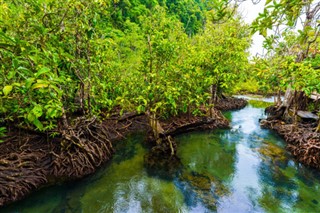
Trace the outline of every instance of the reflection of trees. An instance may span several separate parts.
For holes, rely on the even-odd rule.
[[[183,211],[185,207],[182,193],[178,190],[172,181],[165,180],[156,176],[149,176],[144,165],[145,161],[146,149],[144,149],[139,141],[141,141],[141,135],[129,137],[129,139],[123,142],[124,146],[121,146],[117,151],[114,158],[115,159],[101,174],[95,181],[88,181],[88,185],[86,186],[86,190],[81,198],[82,208],[83,212],[168,212],[176,212]],[[129,154],[129,157],[122,159],[123,154]]]
[[[187,170],[201,174],[205,173],[222,181],[226,181],[233,175],[235,170],[236,152],[236,144],[228,141],[226,135],[230,134],[229,131],[220,130],[218,131],[214,131],[214,133],[208,134],[200,133],[202,134],[193,134],[185,137],[188,141],[187,143],[183,143],[183,145],[179,146],[179,152],[178,154],[181,159],[182,163]]]
[[[318,179],[311,171],[311,170],[299,165],[298,167],[292,160],[283,157],[283,153],[277,153],[280,150],[274,149],[274,144],[266,147],[267,151],[261,148],[260,153],[263,154],[261,163],[258,168],[259,178],[262,193],[258,199],[260,205],[268,211],[273,212],[291,211],[313,212],[320,209],[320,204],[318,207],[318,201],[316,200],[320,195],[320,185]]]
[[[262,193],[258,199],[261,206],[266,209],[273,212],[279,212],[285,206],[290,206],[294,203],[297,198],[297,185],[287,176],[282,173],[281,170],[277,164],[273,164],[272,161],[266,162],[268,161],[263,161],[258,170],[259,170],[260,186],[262,187],[261,191]]]
[[[258,200],[261,206],[270,211],[279,211],[284,205],[288,205],[294,201],[294,195],[297,188],[294,182],[290,180],[290,178],[284,174],[282,172],[281,168],[283,168],[288,164],[288,160],[285,155],[286,154],[284,149],[270,142],[266,142],[258,150],[261,156],[262,161],[258,168],[259,180],[261,188],[262,187],[261,191],[262,193]]]
[[[228,194],[230,190],[225,183],[230,181],[235,171],[236,151],[236,143],[229,141],[229,131],[222,130],[218,130],[210,134],[204,134],[206,133],[187,135],[183,137],[189,142],[184,143],[179,146],[178,153],[184,167],[184,171],[180,177],[181,185],[180,189],[185,193],[187,205],[197,205],[195,200],[199,200],[208,208],[214,210],[216,207],[217,199]]]
[[[208,208],[212,210],[216,210],[217,208],[218,199],[229,194],[229,189],[220,181],[207,173],[200,174],[195,172],[189,172],[185,171],[179,178],[179,182],[178,186],[185,196],[185,201],[188,206],[196,206],[199,200]]]

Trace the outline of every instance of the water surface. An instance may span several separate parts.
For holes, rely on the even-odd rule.
[[[229,212],[320,212],[320,173],[307,168],[295,162],[286,150],[284,141],[271,131],[261,129],[258,122],[259,118],[264,117],[264,109],[257,102],[252,102],[252,104],[241,110],[230,112],[225,115],[231,120],[232,129],[187,133],[176,138],[179,144],[178,151],[180,162],[172,169],[153,169],[147,168],[144,162],[144,157],[147,153],[147,149],[142,145],[143,135],[134,135],[119,143],[114,159],[95,174],[82,180],[43,189],[33,194],[26,199],[0,210],[0,212],[35,212],[39,213],[62,212],[100,212]]]

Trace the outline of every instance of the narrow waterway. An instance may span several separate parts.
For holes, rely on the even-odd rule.
[[[42,213],[59,212],[81,212],[88,213],[97,212],[101,213],[118,212],[228,212],[320,212],[320,173],[296,163],[285,149],[285,142],[271,131],[259,128],[259,118],[264,117],[264,103],[260,101],[251,101],[250,105],[241,110],[225,113],[231,121],[232,128],[227,130],[218,130],[202,132],[194,132],[182,135],[176,138],[179,144],[178,153],[181,162],[173,168],[147,169],[144,163],[144,157],[148,150],[141,144],[144,135],[135,135],[119,143],[113,160],[95,174],[82,180],[43,189],[33,194],[25,200],[14,204],[0,210],[0,212]]]

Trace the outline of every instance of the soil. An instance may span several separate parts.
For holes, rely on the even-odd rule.
[[[213,108],[210,112],[206,112],[205,116],[182,115],[166,120],[160,121],[165,133],[161,136],[165,139],[170,139],[160,145],[156,144],[152,137],[152,131],[148,124],[148,120],[147,116],[143,114],[127,113],[121,116],[117,112],[100,122],[97,118],[76,117],[69,121],[70,125],[67,129],[63,128],[59,129],[58,134],[53,137],[48,133],[46,134],[12,128],[5,138],[3,138],[4,142],[0,144],[0,207],[21,199],[37,189],[64,181],[68,181],[81,178],[85,176],[93,173],[103,164],[111,159],[114,152],[113,144],[122,139],[124,139],[127,134],[142,131],[147,132],[149,144],[152,144],[151,152],[146,158],[146,162],[152,162],[155,156],[168,156],[168,159],[179,161],[176,156],[169,155],[170,151],[177,149],[177,145],[172,139],[175,135],[190,131],[206,129],[227,128],[229,124],[219,110]],[[225,110],[232,109],[237,109],[245,106],[246,100],[233,98],[228,98],[217,108]]]

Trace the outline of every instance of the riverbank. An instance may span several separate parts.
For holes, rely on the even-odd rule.
[[[87,119],[84,117],[78,117],[71,121],[74,124],[69,129],[61,130],[61,134],[51,138],[49,133],[45,134],[31,132],[24,130],[16,130],[9,132],[0,145],[0,206],[8,204],[23,198],[32,192],[46,186],[55,184],[60,182],[78,179],[93,173],[103,164],[107,162],[111,159],[114,152],[113,144],[122,139],[128,134],[141,131],[150,133],[147,116],[143,114],[128,113],[121,116],[116,114],[101,121],[95,118]],[[216,108],[211,112],[204,112],[208,115],[203,116],[183,115],[175,117],[165,121],[161,121],[166,136],[174,136],[185,132],[203,129],[228,128],[228,122]],[[246,105],[246,101],[239,99],[228,99],[234,104],[234,108],[238,109]],[[160,147],[166,151],[167,147]]]
[[[307,166],[319,169],[320,167],[320,133],[315,132],[316,123],[312,123],[306,124],[299,123],[296,125],[292,124],[288,124],[281,120],[275,119],[267,119],[261,121],[261,127],[271,129],[278,133],[287,143],[287,148],[296,159],[300,162]]]
[[[249,103],[244,109],[225,112],[224,114],[230,122],[231,129],[219,129],[204,131],[194,131],[174,137],[178,147],[177,157],[179,162],[170,162],[171,168],[158,162],[152,167],[145,166],[146,158],[150,152],[149,146],[141,142],[145,140],[146,134],[131,134],[119,143],[114,143],[115,152],[111,160],[99,169],[95,173],[77,181],[71,181],[44,188],[30,195],[25,199],[21,201],[0,209],[2,213],[22,212],[26,213],[41,212],[165,212],[319,212],[320,208],[319,200],[320,192],[320,171],[308,168],[296,161],[285,148],[286,143],[280,136],[273,131],[260,128],[259,119],[263,116],[265,106]]]

